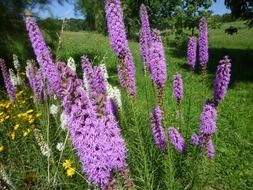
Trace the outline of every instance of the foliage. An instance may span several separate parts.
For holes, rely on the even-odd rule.
[[[31,9],[36,6],[44,7],[44,5],[52,3],[54,1],[48,0],[0,0],[0,24],[1,22],[0,29],[0,57],[4,58],[10,61],[13,53],[19,54],[20,59],[24,61],[31,56],[31,49],[29,44],[27,40],[26,30],[23,21],[24,11],[27,9]],[[57,0],[61,4],[65,1]],[[67,1],[69,0],[64,0]]]
[[[202,77],[197,73],[191,74],[186,67],[185,52],[180,48],[165,47],[169,80],[166,84],[165,97],[165,128],[171,125],[175,127],[180,126],[180,130],[186,141],[188,154],[182,155],[175,152],[172,146],[168,144],[169,151],[166,156],[157,149],[151,136],[150,113],[155,103],[154,89],[149,77],[143,73],[138,44],[130,41],[130,47],[133,53],[136,68],[137,94],[135,106],[126,95],[122,94],[123,108],[118,117],[123,135],[127,142],[128,154],[128,161],[130,168],[130,173],[133,177],[137,189],[205,189],[230,189],[234,190],[241,189],[250,190],[253,186],[252,163],[253,159],[252,152],[253,137],[252,132],[253,89],[252,80],[253,68],[251,62],[253,56],[252,52],[253,46],[252,32],[241,22],[223,24],[220,29],[210,29],[209,34],[209,41],[210,59],[207,70],[206,85],[201,84]],[[0,105],[1,113],[7,114],[12,118],[0,117],[5,119],[0,125],[1,144],[5,149],[0,154],[0,161],[13,183],[20,189],[92,189],[81,173],[80,164],[75,152],[72,148],[71,143],[66,137],[68,133],[60,128],[59,119],[61,110],[55,115],[50,114],[48,107],[53,104],[59,106],[59,102],[52,97],[45,103],[35,105],[30,97],[32,93],[30,88],[26,84],[21,87],[24,93],[20,93],[17,104],[13,106],[6,100],[1,100]],[[197,132],[202,107],[206,98],[211,96],[215,70],[218,60],[225,54],[229,54],[232,59],[232,82],[225,100],[218,109],[217,133],[213,139],[216,149],[216,158],[212,161],[208,161],[199,154],[198,149],[194,149],[190,144],[190,137],[193,131]],[[63,43],[60,52],[60,59],[66,61],[69,56],[73,56],[77,62],[77,70],[81,77],[79,60],[81,55],[86,54],[93,60],[94,64],[104,62],[109,72],[109,82],[118,85],[118,80],[115,76],[117,72],[117,59],[110,48],[108,38],[96,33],[84,32],[65,32],[62,37]],[[182,123],[177,116],[177,106],[172,93],[172,77],[177,71],[183,76],[184,97],[181,103]],[[38,129],[47,143],[46,129],[49,121],[50,125],[49,130],[49,140],[52,153],[50,157],[50,182],[47,181],[47,157],[43,156],[34,134],[34,129]],[[224,34],[224,29],[231,25],[239,27],[239,34],[232,37]],[[22,123],[13,141],[9,135],[15,128],[13,128],[17,122]],[[60,142],[64,142],[66,138],[66,146],[60,159],[60,153],[55,146]],[[35,128],[31,126],[24,113],[35,118],[34,122]],[[25,138],[22,133],[27,129],[32,130]],[[0,97],[5,98],[5,93],[1,90]],[[25,116],[18,118],[19,113]],[[41,114],[38,119],[35,114]],[[26,105],[21,105],[24,100]],[[168,36],[172,39],[176,36]]]
[[[193,32],[195,27],[197,27],[197,22],[201,16],[210,16],[211,12],[207,10],[212,4],[215,0],[206,0],[196,1],[190,0],[186,1],[180,0],[174,0],[166,1],[160,0],[156,1],[140,0],[122,0],[121,2],[124,14],[126,28],[128,36],[135,39],[137,33],[139,33],[140,24],[139,21],[139,14],[140,6],[143,2],[146,5],[150,19],[151,24],[152,28],[158,28],[162,30],[169,28],[173,31],[177,30],[178,35],[181,35],[184,28],[190,28]],[[97,0],[98,1],[90,0],[80,0],[76,7],[77,9],[82,10],[87,22],[87,26],[86,29],[91,30],[95,30],[102,33],[106,32],[104,9],[104,2]]]
[[[247,25],[248,23],[249,27],[253,27],[253,1],[251,0],[225,0],[225,3],[226,7],[230,8],[233,16],[236,18],[240,18],[240,17],[247,21]]]

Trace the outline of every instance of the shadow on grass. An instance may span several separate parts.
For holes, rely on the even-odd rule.
[[[209,60],[207,68],[208,74],[211,74],[212,76],[209,80],[213,79],[215,74],[217,65],[220,59],[227,55],[230,57],[232,65],[231,72],[231,79],[230,86],[233,87],[233,85],[237,82],[253,82],[253,49],[237,49],[215,48],[209,48]],[[174,56],[180,58],[182,58],[186,56],[186,52],[175,49],[174,48],[171,52],[173,57]],[[185,70],[189,70],[189,66],[186,64],[184,64],[180,66]],[[200,70],[198,64],[197,66],[198,69],[196,73],[200,75]]]

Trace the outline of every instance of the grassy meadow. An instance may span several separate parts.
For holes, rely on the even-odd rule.
[[[136,101],[132,103],[122,89],[122,99],[123,107],[118,116],[119,123],[128,148],[128,164],[136,189],[147,190],[189,189],[198,190],[249,190],[253,188],[253,62],[253,30],[248,28],[241,22],[223,24],[220,29],[209,29],[209,59],[206,78],[203,82],[200,72],[191,73],[186,61],[186,50],[169,46],[164,43],[166,55],[168,78],[165,91],[164,126],[167,135],[167,128],[170,126],[177,127],[187,142],[187,150],[185,154],[180,154],[176,152],[170,143],[168,143],[168,154],[161,153],[156,147],[153,140],[150,124],[150,114],[152,109],[156,104],[155,92],[149,74],[143,71],[143,64],[141,60],[139,46],[137,42],[130,41],[130,48],[133,53],[136,71],[137,91]],[[16,135],[15,141],[1,129],[0,134],[4,136],[0,142],[6,146],[5,151],[0,152],[0,163],[10,178],[16,189],[95,189],[86,180],[77,157],[68,138],[68,132],[60,130],[60,113],[53,116],[49,114],[49,106],[53,103],[59,106],[60,102],[52,97],[44,104],[34,104],[31,98],[31,91],[27,85],[20,96],[21,102],[25,96],[27,99],[25,105],[20,107],[13,107],[14,112],[10,113],[14,115],[30,109],[34,110],[34,114],[40,114],[36,119],[35,128],[41,131],[44,138],[48,140],[52,153],[50,160],[43,156],[32,132],[26,137]],[[231,80],[225,99],[218,108],[217,132],[213,136],[216,154],[214,160],[208,160],[204,157],[199,149],[191,145],[190,140],[192,133],[197,133],[199,128],[199,122],[204,103],[208,98],[212,98],[214,77],[217,64],[224,55],[228,55],[232,59]],[[118,60],[110,46],[108,36],[87,32],[71,32],[65,31],[61,38],[62,42],[58,54],[59,60],[66,61],[70,56],[75,59],[77,66],[77,74],[82,78],[80,59],[81,55],[88,55],[94,64],[105,63],[109,74],[109,83],[118,86],[117,68]],[[172,85],[173,75],[179,72],[183,78],[184,97],[180,108],[182,115],[182,120],[177,117],[178,107],[173,95]],[[67,177],[66,172],[61,164],[68,159],[72,160],[77,173],[71,177]],[[238,33],[231,36],[224,33],[224,29],[231,25],[238,27]],[[61,152],[55,149],[57,142],[66,142],[66,148]],[[15,124],[14,120],[1,124],[1,128],[5,128],[6,131]],[[22,121],[24,125],[30,125]]]

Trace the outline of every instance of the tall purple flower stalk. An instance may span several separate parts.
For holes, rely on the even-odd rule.
[[[50,86],[54,88],[56,95],[61,96],[61,87],[60,74],[57,69],[57,67],[54,63],[52,57],[52,56],[45,42],[42,34],[38,26],[35,21],[32,17],[26,17],[26,26],[33,49],[36,56],[37,61],[41,66],[43,70],[44,73],[46,73],[47,80]]]
[[[90,182],[102,189],[108,189],[112,186],[114,181],[113,176],[113,170],[121,166],[126,166],[125,159],[121,157],[122,165],[118,159],[116,164],[115,161],[115,154],[121,155],[123,154],[117,151],[123,150],[119,147],[123,144],[109,143],[107,138],[120,138],[118,132],[110,132],[113,129],[107,129],[109,132],[105,133],[105,124],[102,120],[98,119],[97,115],[94,110],[94,108],[85,91],[82,87],[82,80],[78,79],[76,75],[71,68],[67,67],[64,63],[58,63],[54,66],[52,59],[45,59],[46,54],[43,50],[44,46],[37,46],[40,40],[44,40],[41,35],[34,34],[35,30],[38,28],[35,22],[30,23],[31,20],[27,19],[30,36],[35,39],[31,39],[37,59],[41,64],[48,79],[51,79],[51,83],[54,90],[60,94],[64,111],[68,116],[68,123],[70,134],[74,149],[76,150],[82,164],[83,170],[85,171]],[[109,137],[108,134],[114,134]],[[116,127],[110,126],[114,129]],[[39,47],[39,50],[35,49]]]
[[[85,81],[88,84],[84,84],[87,86],[87,91],[94,91],[95,87],[93,85],[93,69],[90,61],[88,57],[84,55],[84,56],[81,57],[81,61],[83,73]]]
[[[4,59],[1,59],[0,57],[0,68],[2,72],[2,76],[4,80],[4,84],[7,91],[7,93],[9,97],[9,99],[13,102],[15,101],[16,91],[16,89],[14,85],[11,81],[9,73],[6,67]]]
[[[73,147],[76,149],[88,178],[94,185],[98,186],[102,189],[108,189],[108,187],[114,185],[113,170],[118,169],[122,169],[126,167],[126,152],[125,145],[116,121],[108,104],[106,103],[104,112],[101,118],[99,118],[91,101],[88,97],[84,90],[81,86],[82,82],[69,67],[65,65],[61,65],[60,68],[62,74],[62,78],[68,79],[64,85],[65,86],[63,104],[65,111],[69,116],[68,125],[70,129],[71,138],[73,143]]]
[[[34,94],[36,99],[40,101],[43,101],[46,96],[45,92],[44,91],[44,74],[42,68],[41,68],[36,71],[33,86],[34,84],[33,88]]]
[[[110,39],[110,42],[113,50],[120,60],[120,64],[118,67],[118,74],[120,83],[122,87],[126,89],[129,95],[133,97],[136,93],[135,78],[135,70],[134,66],[133,57],[129,48],[125,30],[125,27],[123,19],[123,14],[119,0],[106,0],[105,3],[105,9],[107,21],[108,31]]]
[[[166,151],[166,139],[164,130],[162,124],[162,113],[159,106],[157,106],[153,108],[151,115],[151,125],[153,137],[158,148],[163,151]]]
[[[151,78],[155,85],[159,88],[164,88],[166,80],[167,80],[167,75],[166,62],[164,50],[162,40],[160,33],[160,31],[156,29],[154,29],[152,33],[152,42],[151,47],[149,53],[149,58],[150,64],[149,62],[151,74]]]
[[[200,19],[199,26],[199,62],[202,67],[202,69],[205,69],[208,61],[208,29],[207,22],[205,17],[203,17]]]
[[[127,51],[124,57],[119,61],[121,62],[118,66],[118,73],[119,81],[122,87],[126,89],[131,96],[135,96],[136,92],[135,75],[135,69],[133,59],[133,57],[130,51],[131,50]]]
[[[187,62],[193,71],[195,68],[196,61],[197,45],[197,41],[195,36],[191,36],[189,39],[188,43],[187,52]]]
[[[201,116],[200,123],[199,131],[197,136],[194,134],[191,139],[192,139],[192,144],[199,145],[207,156],[207,158],[212,159],[214,156],[214,147],[211,139],[213,134],[215,133],[216,129],[217,112],[215,106],[213,102],[206,102],[203,109]]]
[[[214,146],[212,140],[212,138],[208,138],[210,139],[207,141],[205,153],[206,153],[207,158],[212,159],[213,159],[215,155],[215,151]]]
[[[140,39],[140,48],[141,56],[146,68],[149,70],[148,59],[149,49],[150,43],[152,39],[150,25],[147,10],[144,4],[141,4],[140,11],[141,24]]]
[[[227,57],[229,56],[225,56],[219,63],[218,67],[217,65],[216,78],[214,84],[214,99],[217,103],[221,102],[224,98],[225,95],[227,91],[228,86],[230,81],[230,76],[231,66],[230,59]]]
[[[165,54],[163,46],[162,39],[160,33],[160,31],[156,29],[155,28],[152,32],[152,40],[151,45],[149,49],[149,60],[148,58],[149,63],[149,67],[151,75],[151,78],[156,88],[156,94],[158,101],[158,102],[162,109],[163,107],[163,103],[164,91],[165,83],[167,79],[167,72],[166,63]]]
[[[95,111],[96,112],[101,114],[105,106],[106,92],[106,85],[105,80],[104,73],[101,68],[97,66],[93,67],[92,66],[87,56],[82,56],[81,59],[82,64],[83,74],[85,77],[87,83],[89,96],[90,100],[91,100],[94,107]]]
[[[211,134],[215,133],[216,129],[217,112],[216,109],[212,103],[206,103],[204,106],[201,116],[200,125],[199,134],[213,135]]]
[[[183,83],[182,78],[180,74],[177,74],[173,76],[173,90],[174,96],[178,104],[179,103],[180,103],[183,97]]]
[[[169,138],[172,144],[177,151],[181,153],[185,151],[185,147],[186,148],[184,139],[181,135],[176,128],[172,127],[169,127],[168,130]]]
[[[113,50],[118,57],[121,57],[125,52],[127,48],[128,50],[128,44],[126,35],[124,22],[123,17],[123,12],[121,8],[120,1],[121,0],[106,0],[105,3],[105,9],[107,21],[108,30],[110,39],[111,46]]]
[[[34,101],[43,101],[46,97],[46,95],[44,89],[45,88],[44,81],[44,74],[41,68],[39,69],[35,68],[34,69],[32,65],[28,65],[26,68],[27,77],[29,82],[30,86],[31,87],[34,94]]]

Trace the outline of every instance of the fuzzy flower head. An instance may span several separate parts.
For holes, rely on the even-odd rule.
[[[60,118],[60,126],[62,130],[66,130],[68,127],[67,122],[68,124],[68,117],[66,113],[62,112]]]
[[[213,159],[215,155],[215,151],[213,143],[211,138],[210,137],[206,145],[205,150],[206,155],[208,159]]]
[[[18,58],[19,57],[15,54],[13,54],[13,63],[14,67],[18,73],[20,70],[20,64]]]
[[[219,103],[220,102],[223,100],[227,91],[230,80],[231,73],[230,75],[231,68],[231,64],[230,62],[231,60],[227,57],[229,56],[225,56],[219,63],[219,65],[217,66],[215,82],[214,83],[214,100]]]
[[[208,61],[208,29],[207,22],[205,17],[203,17],[200,19],[199,26],[199,61],[201,66],[206,66],[206,65]]]
[[[76,65],[74,59],[71,57],[69,57],[67,61],[67,66],[69,66],[75,73],[76,71]]]
[[[108,72],[105,64],[100,64],[99,66],[103,73],[106,80],[109,78]]]
[[[127,38],[126,35],[124,22],[123,17],[123,12],[121,8],[120,1],[121,0],[106,0],[105,3],[105,10],[107,22],[108,31],[110,39],[110,43],[113,50],[118,57],[119,57],[124,53],[128,46]]]
[[[42,155],[47,156],[45,157],[49,157],[51,153],[51,149],[50,149],[48,144],[47,143],[44,139],[42,135],[40,130],[36,129],[34,129],[34,133],[35,139],[41,151]]]
[[[4,80],[4,84],[7,91],[7,93],[11,101],[13,102],[15,101],[16,89],[14,85],[11,80],[9,73],[6,67],[5,62],[4,60],[0,58],[0,69],[2,72],[2,76]]]
[[[60,142],[58,144],[57,142],[56,149],[61,152],[62,151],[64,150],[64,143]]]
[[[180,74],[177,74],[173,76],[173,90],[174,96],[178,104],[182,99],[183,97],[183,83],[182,78]]]
[[[128,94],[133,97],[135,96],[136,92],[135,72],[135,68],[133,60],[133,57],[129,49],[125,52],[125,54],[123,58],[121,58],[120,63],[118,66],[118,76],[120,84],[123,88],[127,90]]]
[[[217,112],[215,106],[211,103],[207,103],[209,102],[205,103],[201,116],[200,125],[199,134],[203,134],[210,135],[214,133],[215,133],[216,129]]]
[[[176,128],[172,127],[169,127],[168,130],[169,138],[172,144],[177,151],[181,153],[184,152],[186,147],[185,148],[185,143],[184,139],[181,135]]]
[[[152,41],[149,53],[149,63],[151,75],[151,78],[155,85],[159,88],[164,88],[165,83],[167,79],[167,75],[166,62],[164,50],[161,36],[160,31],[156,29],[154,29],[152,33]]]
[[[189,39],[188,43],[187,52],[187,62],[193,71],[195,69],[196,59],[197,45],[197,41],[195,36],[191,36]]]
[[[159,106],[155,106],[157,107],[153,108],[151,115],[151,125],[153,137],[155,141],[156,144],[160,150],[165,151],[166,151],[166,139],[164,130],[162,124],[162,114],[161,110]]]
[[[46,73],[47,80],[49,84],[53,89],[57,96],[61,96],[62,90],[61,85],[60,74],[58,70],[57,65],[53,63],[52,55],[47,46],[44,39],[42,34],[36,22],[33,18],[29,17],[26,17],[26,26],[30,40],[32,44],[33,50],[36,56],[37,61],[41,66],[42,69],[44,73]]]
[[[140,36],[140,50],[142,58],[143,62],[144,61],[146,68],[149,68],[148,61],[148,56],[150,43],[152,39],[151,35],[151,31],[149,21],[147,10],[144,4],[142,4],[140,8],[141,27]]]
[[[199,138],[197,134],[192,134],[191,139],[191,143],[194,145],[198,145],[199,143]]]
[[[21,85],[21,79],[18,74],[16,75],[13,70],[14,69],[9,69],[9,73],[12,84],[15,86]]]
[[[50,114],[55,115],[58,113],[58,108],[59,110],[58,106],[54,105],[53,103],[50,107]]]

